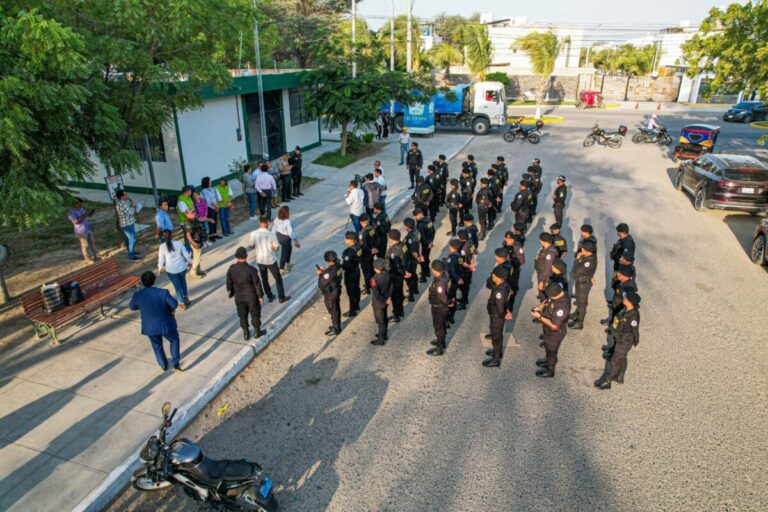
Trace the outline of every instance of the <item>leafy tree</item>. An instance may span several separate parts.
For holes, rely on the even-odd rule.
[[[458,15],[449,15],[443,12],[435,16],[433,21],[434,25],[434,34],[440,37],[442,41],[457,48],[461,47],[460,42],[456,40],[456,35],[461,27],[467,23],[479,21],[479,14],[475,13],[468,18]]]
[[[758,91],[762,97],[768,97],[768,67],[765,63],[768,59],[768,2],[762,0],[743,4],[733,3],[723,9],[714,7],[700,25],[699,33],[683,45],[683,57],[689,67],[687,72],[691,77],[701,73],[714,73],[715,77],[711,82],[712,90],[741,91]]]
[[[637,47],[631,44],[627,44],[614,48],[609,48],[593,52],[591,58],[591,63],[599,70],[605,73],[612,74],[621,74],[643,76],[648,74],[653,71],[654,58],[658,59],[663,54],[663,50],[658,49],[653,45],[646,45],[641,47]]]
[[[463,55],[461,51],[455,47],[447,43],[441,43],[431,48],[428,53],[433,63],[443,69],[446,74],[450,74],[450,65],[461,63],[463,59]]]
[[[480,80],[484,80],[486,72],[492,61],[493,52],[491,43],[486,25],[475,22],[471,22],[459,27],[454,36],[456,41],[461,44],[465,55],[465,59],[471,72],[475,74]]]
[[[508,74],[504,72],[494,72],[492,73],[488,73],[485,78],[488,81],[493,81],[500,82],[506,87],[511,86],[512,82]]]
[[[407,69],[407,15],[401,15],[396,17],[394,23],[395,45],[395,68],[404,71]],[[421,27],[416,19],[412,19],[411,29],[412,47],[412,70],[417,72],[422,69],[425,59],[421,46]],[[384,55],[387,63],[390,58],[390,23],[385,23],[380,30],[378,34],[379,43],[384,50]]]
[[[538,103],[544,100],[549,84],[549,79],[554,70],[556,60],[569,40],[568,38],[559,38],[551,29],[546,32],[532,32],[524,36],[517,38],[511,47],[514,50],[520,50],[528,54],[534,72],[539,75],[540,81],[536,99]]]

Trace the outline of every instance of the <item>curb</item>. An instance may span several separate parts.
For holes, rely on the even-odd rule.
[[[749,124],[750,129],[751,128],[764,130],[768,130],[768,121],[756,121],[758,122],[753,122]]]
[[[543,115],[541,119],[545,124],[556,124],[564,122],[566,118],[562,116],[548,115]],[[524,116],[522,124],[535,124],[535,120],[534,116]],[[511,123],[516,121],[516,119],[513,121],[507,121]]]
[[[215,375],[208,382],[189,403],[179,408],[173,427],[168,432],[168,438],[172,439],[190,423],[203,408],[229,384],[234,377],[238,374],[285,329],[296,316],[313,301],[318,291],[313,283],[299,293],[295,300],[291,301],[290,307],[269,323],[269,333],[254,343],[248,344]],[[103,481],[72,509],[73,512],[97,512],[104,508],[126,487],[133,472],[141,466],[137,450],[111,471]],[[402,208],[410,202],[410,195],[406,192],[400,197],[387,209],[391,218],[398,214]],[[448,157],[447,161],[453,160],[474,138],[473,134]]]

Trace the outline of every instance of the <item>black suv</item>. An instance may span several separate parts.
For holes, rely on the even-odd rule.
[[[760,265],[768,265],[768,252],[766,248],[768,244],[768,218],[763,218],[758,224],[756,228],[750,253],[750,257],[753,262]]]
[[[678,169],[674,183],[676,189],[688,191],[694,197],[694,208],[700,211],[708,208],[738,210],[752,212],[768,211],[768,167],[751,156],[723,154],[708,154],[695,159],[683,162]]]
[[[746,101],[735,104],[728,110],[724,113],[723,118],[724,121],[744,122],[747,123],[758,120],[764,120],[768,115],[768,107],[763,102],[755,101]]]

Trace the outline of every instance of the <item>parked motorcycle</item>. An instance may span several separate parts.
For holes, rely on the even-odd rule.
[[[635,144],[648,143],[657,143],[663,145],[668,145],[672,142],[672,138],[669,136],[665,127],[660,126],[657,134],[653,134],[648,130],[640,127],[639,132],[633,135],[632,140]]]
[[[503,139],[507,142],[512,142],[516,139],[528,140],[530,143],[536,144],[540,141],[541,129],[544,125],[543,121],[539,120],[536,121],[535,125],[529,128],[525,128],[522,123],[523,117],[521,116],[517,121],[509,126],[503,135]]]
[[[171,404],[167,402],[162,407],[163,419],[158,436],[151,436],[139,455],[145,466],[133,473],[132,486],[141,491],[156,491],[166,489],[181,483],[186,494],[197,501],[203,502],[220,510],[227,510],[273,512],[278,510],[278,503],[273,494],[272,480],[263,473],[261,466],[253,462],[228,460],[217,461],[206,457],[195,443],[185,438],[174,439],[170,444],[166,443],[166,431],[171,425],[177,410],[170,412]]]
[[[587,136],[583,142],[583,147],[591,147],[596,143],[616,149],[622,146],[624,138],[627,132],[627,127],[623,125],[620,125],[617,132],[606,132],[600,128],[598,123],[596,122],[593,127],[591,133]]]

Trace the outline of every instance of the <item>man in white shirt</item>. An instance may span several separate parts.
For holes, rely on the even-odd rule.
[[[268,229],[269,220],[263,216],[259,220],[259,229],[252,231],[250,235],[250,249],[253,250],[254,260],[258,267],[263,288],[270,302],[274,300],[274,295],[269,284],[268,276],[271,272],[277,287],[279,302],[283,303],[289,300],[291,296],[286,296],[284,289],[282,278],[279,271],[275,254],[280,248],[275,233]]]
[[[409,149],[410,148],[411,140],[410,136],[407,131],[407,128],[403,127],[402,132],[399,136],[400,152],[400,165],[405,165],[405,156]]]
[[[360,223],[360,217],[364,212],[364,192],[358,187],[358,182],[353,180],[349,183],[348,190],[345,195],[345,201],[350,207],[350,216],[356,233],[358,233],[362,230]]]
[[[647,125],[647,129],[650,134],[654,136],[658,134],[659,124],[657,121],[658,117],[656,113],[652,114]]]
[[[387,188],[386,181],[383,175],[383,170],[380,165],[380,161],[376,160],[373,165],[374,165],[374,180],[381,185],[381,191],[379,201],[382,207],[382,211],[386,214],[386,206]]]

